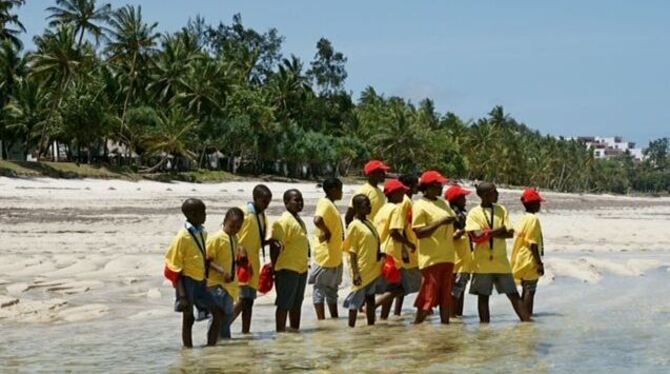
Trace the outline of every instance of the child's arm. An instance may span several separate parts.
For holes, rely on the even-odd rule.
[[[353,207],[348,207],[347,211],[345,215],[345,225],[348,227],[351,222],[353,221],[355,214]]]
[[[182,312],[188,308],[189,304],[188,300],[187,299],[181,276],[179,276],[176,286],[177,296],[177,311]]]
[[[357,254],[353,252],[349,252],[352,271],[353,277],[353,284],[356,286],[360,286],[362,282],[362,281],[359,270],[357,260]]]
[[[448,216],[425,226],[413,228],[417,238],[422,239],[431,236],[440,226],[450,224],[455,221],[455,217],[452,216]]]
[[[210,260],[210,269],[214,269],[217,272],[221,274],[226,282],[231,282],[233,279],[232,274],[230,274],[226,271],[220,266],[214,262]]]
[[[461,229],[459,229],[455,231],[453,235],[453,239],[459,239],[465,234],[465,230]]]
[[[537,266],[537,271],[540,276],[544,275],[544,266],[539,252],[539,248],[538,244],[534,243],[530,245],[531,252],[532,254]]]
[[[319,228],[322,232],[323,234],[319,237],[319,241],[324,242],[328,242],[330,239],[332,234],[331,232],[325,223],[325,222],[321,216],[315,216],[314,218],[314,222],[315,226]]]

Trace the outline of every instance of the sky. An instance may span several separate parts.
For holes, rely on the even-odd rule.
[[[190,18],[200,14],[209,24],[230,23],[234,14],[241,13],[244,25],[262,32],[275,27],[284,38],[283,52],[286,57],[293,53],[307,63],[314,57],[316,41],[325,36],[348,58],[346,87],[356,97],[368,85],[384,95],[405,97],[416,103],[426,97],[433,99],[439,112],[454,112],[465,120],[481,118],[496,105],[502,105],[514,118],[545,134],[568,136],[622,136],[645,147],[651,139],[670,136],[670,1],[576,0],[547,1],[523,0],[402,1],[398,0],[319,1],[309,0],[142,0],[108,0],[115,8],[127,4],[142,5],[144,19],[159,22],[159,31],[178,31]],[[31,36],[41,33],[46,25],[46,7],[56,2],[51,0],[28,0],[18,13],[28,32],[25,38],[26,48],[32,48]]]

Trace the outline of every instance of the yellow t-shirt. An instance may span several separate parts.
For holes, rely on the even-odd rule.
[[[361,194],[365,195],[369,198],[371,205],[371,213],[367,217],[370,221],[374,222],[374,219],[377,213],[386,202],[386,198],[383,192],[379,187],[375,187],[369,184],[370,183],[366,183],[358,189],[354,196]],[[348,206],[353,207],[353,199]]]
[[[256,289],[258,288],[261,265],[260,261],[262,241],[266,239],[262,234],[267,233],[268,222],[264,213],[258,215],[259,219],[257,217],[252,206],[248,205],[240,208],[245,212],[244,221],[238,235],[239,241],[239,245],[243,247],[247,251],[248,257],[252,270],[252,274],[248,284],[239,283],[242,286],[248,286]]]
[[[502,274],[511,273],[511,268],[507,257],[506,246],[506,240],[501,238],[493,238],[493,247],[491,249],[489,241],[475,245],[474,254],[474,259],[472,265],[472,272],[477,273],[484,274],[488,273],[493,274]],[[477,232],[488,228],[495,229],[504,226],[510,229],[509,219],[507,211],[502,205],[495,204],[493,227],[490,225],[491,219],[491,208],[483,208],[480,206],[473,208],[468,214],[466,222],[466,232]],[[493,254],[493,259],[490,258]]]
[[[172,271],[187,276],[197,281],[202,281],[205,277],[205,266],[204,257],[194,239],[186,229],[182,228],[177,234],[170,245],[165,256],[165,265]],[[203,251],[207,238],[207,233],[203,232],[200,234],[195,234],[199,241],[202,239]]]
[[[317,243],[314,249],[314,260],[320,266],[326,268],[339,267],[342,263],[342,248],[344,233],[342,220],[340,214],[335,205],[329,198],[321,198],[317,204],[315,216],[321,217],[331,233],[330,241],[326,242],[321,242],[319,238],[324,233],[317,227],[315,231],[315,243]]]
[[[300,273],[305,273],[308,269],[308,265],[309,243],[306,228],[299,223],[298,219],[288,212],[284,212],[280,218],[272,224],[272,238],[282,243],[283,248],[278,258],[275,266],[275,270],[289,270]]]
[[[455,258],[455,252],[453,240],[454,227],[453,224],[440,226],[431,236],[424,238],[418,240],[418,256],[419,268],[423,269],[436,264],[445,263],[453,263]],[[418,228],[427,226],[434,222],[449,216],[455,216],[455,212],[451,209],[445,201],[439,198],[434,201],[424,198],[415,202],[412,209],[412,228]]]
[[[343,250],[349,253],[353,253],[357,255],[357,263],[362,282],[360,286],[355,286],[352,281],[351,291],[356,291],[363,288],[381,276],[381,270],[382,262],[377,260],[377,253],[379,249],[379,238],[373,223],[368,220],[366,223],[358,219],[354,219],[348,227],[346,238],[343,245]]]
[[[541,255],[543,248],[543,240],[542,231],[539,219],[535,214],[526,213],[517,227],[515,231],[516,237],[513,247],[511,265],[513,274],[515,279],[520,280],[536,280],[540,277],[537,271],[536,263],[531,250],[531,245],[536,244]]]
[[[402,233],[405,228],[405,218],[402,214],[402,205],[388,202],[379,210],[374,221],[375,227],[380,237],[381,243],[381,248],[382,252],[393,257],[397,268],[403,268],[405,265],[402,260],[402,252],[403,244],[394,240],[391,235],[392,230],[398,230]]]
[[[454,273],[471,273],[472,264],[473,258],[473,254],[470,248],[470,240],[468,234],[464,233],[460,238],[454,240],[455,254]]]
[[[237,236],[229,236],[223,229],[208,238],[207,243],[207,258],[222,268],[227,272],[234,270],[232,266],[237,252],[238,244],[238,240]],[[239,295],[239,289],[236,275],[236,271],[231,272],[234,278],[230,283],[225,281],[223,275],[214,269],[210,268],[207,287],[222,286],[235,301]]]
[[[409,196],[405,195],[402,204],[402,213],[403,217],[406,217],[406,221],[404,233],[406,238],[416,246],[418,242],[418,240],[412,228],[412,210],[413,204],[412,200]],[[408,248],[409,253],[410,257],[410,262],[404,266],[407,268],[418,268],[418,250],[412,251]]]

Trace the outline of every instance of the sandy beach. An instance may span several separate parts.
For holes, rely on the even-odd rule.
[[[412,298],[406,300],[404,316],[370,327],[347,330],[345,319],[315,323],[308,292],[303,314],[304,332],[276,337],[273,331],[273,294],[259,297],[251,337],[239,338],[239,325],[233,325],[234,340],[213,349],[180,350],[179,316],[172,311],[173,289],[162,277],[163,257],[167,245],[184,222],[178,207],[186,197],[201,197],[208,206],[207,231],[217,231],[227,208],[247,202],[255,182],[211,184],[163,183],[145,181],[25,179],[0,178],[0,328],[5,337],[0,349],[0,366],[11,371],[49,371],[54,370],[134,372],[221,368],[229,372],[274,369],[318,369],[340,371],[355,368],[393,372],[417,370],[414,360],[432,356],[428,368],[437,371],[461,368],[536,369],[543,371],[584,368],[578,360],[599,369],[612,365],[620,370],[630,364],[651,371],[667,371],[669,343],[661,338],[670,332],[670,237],[667,226],[670,221],[670,198],[653,198],[545,193],[548,202],[541,213],[545,239],[547,275],[542,279],[537,298],[538,321],[528,326],[517,324],[503,297],[494,297],[491,326],[479,327],[472,297],[466,298],[466,317],[445,328],[432,321],[423,327],[410,326]],[[268,183],[275,196],[269,210],[270,222],[282,213],[281,193],[288,188],[299,188],[305,196],[304,216],[311,232],[316,201],[322,194],[316,184]],[[509,208],[514,223],[522,214],[518,190],[501,190],[501,202]],[[194,330],[194,343],[204,344],[204,323]],[[600,348],[591,355],[582,351],[583,344]],[[344,202],[358,186],[346,184]],[[478,360],[478,348],[496,347]],[[398,350],[388,361],[383,346]],[[344,296],[350,280],[346,278],[340,295]],[[266,355],[264,362],[246,357]],[[412,356],[404,349],[416,350],[422,353]],[[343,213],[347,203],[338,204]]]

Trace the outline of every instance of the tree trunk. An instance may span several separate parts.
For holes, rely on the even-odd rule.
[[[151,173],[155,172],[161,168],[166,162],[167,161],[169,156],[167,155],[166,155],[155,165],[146,170],[142,170],[142,173]]]

